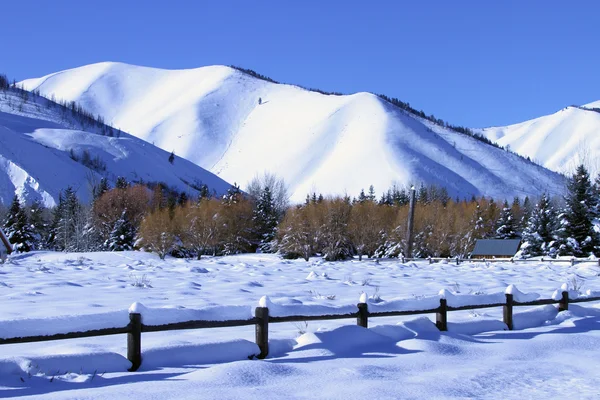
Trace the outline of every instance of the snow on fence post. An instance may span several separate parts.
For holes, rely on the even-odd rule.
[[[568,291],[562,291],[562,297],[558,305],[558,310],[559,312],[566,311],[568,310],[569,296],[569,295]]]
[[[141,365],[142,360],[141,353],[141,342],[142,320],[141,314],[137,312],[130,312],[129,316],[130,320],[129,327],[129,331],[127,335],[127,358],[133,364],[129,370],[131,372],[137,371]]]
[[[358,309],[357,318],[357,325],[366,328],[368,328],[368,310],[367,297],[366,293],[362,293],[360,297],[359,302],[357,305]]]
[[[447,300],[444,298],[440,298],[440,306],[436,314],[436,324],[437,328],[441,331],[446,331],[448,330],[447,321],[447,311],[448,309],[447,304]]]
[[[269,317],[268,300],[267,296],[263,296],[260,300],[259,307],[255,308],[255,319],[256,317],[255,333],[256,343],[260,350],[260,352],[257,358],[262,359],[266,358],[268,354],[269,350],[268,339]]]
[[[514,298],[512,293],[505,293],[506,299],[506,304],[503,305],[503,321],[507,326],[509,330],[513,330],[513,308]]]

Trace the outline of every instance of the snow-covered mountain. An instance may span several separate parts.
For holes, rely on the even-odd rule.
[[[469,136],[440,126],[396,107],[369,92],[343,96],[321,94],[294,86],[270,82],[230,67],[212,66],[189,70],[163,70],[117,63],[99,63],[56,73],[41,78],[22,81],[25,88],[78,103],[91,113],[102,115],[108,123],[189,160],[215,173],[227,181],[244,184],[259,172],[268,171],[283,177],[290,187],[293,200],[300,201],[310,192],[353,195],[372,184],[378,192],[385,190],[393,184],[407,185],[421,182],[446,186],[452,196],[488,195],[498,198],[536,194],[546,191],[557,193],[563,190],[562,177],[515,155],[484,143]]]
[[[553,114],[517,124],[503,127],[492,127],[479,130],[479,132],[491,140],[520,154],[529,157],[545,167],[555,171],[567,173],[573,172],[576,166],[583,162],[590,168],[598,169],[600,162],[598,155],[600,151],[600,100],[580,107],[573,106],[567,107]]]
[[[105,125],[88,121],[67,109],[42,97],[15,90],[0,90],[0,204],[8,205],[15,193],[24,201],[40,200],[47,206],[53,206],[57,201],[60,191],[72,186],[83,201],[89,200],[92,186],[105,176],[113,185],[120,175],[131,181],[162,182],[179,190],[187,190],[191,194],[198,193],[193,187],[202,183],[222,194],[230,185],[211,173],[184,159],[177,157],[171,165],[169,161],[169,153],[128,134],[111,129]]]

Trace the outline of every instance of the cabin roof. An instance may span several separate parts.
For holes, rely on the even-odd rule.
[[[471,255],[474,256],[507,256],[511,257],[515,255],[519,249],[521,241],[520,239],[478,239],[476,242],[475,247]]]

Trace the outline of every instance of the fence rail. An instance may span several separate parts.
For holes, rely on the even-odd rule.
[[[591,260],[586,258],[582,258],[556,259],[552,258],[530,259],[501,258],[480,258],[440,257],[414,258],[404,257],[400,257],[401,262],[404,263],[408,261],[427,261],[431,264],[438,262],[446,261],[449,263],[454,263],[458,265],[461,263],[468,262],[475,263],[482,262],[486,263],[487,262],[493,263],[498,262],[509,262],[513,263],[517,262],[521,263],[534,262],[567,263],[570,263],[571,266],[581,263],[590,263],[595,262],[600,267],[600,258],[597,260]]]
[[[324,315],[308,315],[270,316],[268,307],[257,307],[253,318],[238,320],[213,321],[209,320],[196,320],[158,325],[146,325],[142,323],[142,314],[134,312],[129,313],[130,322],[126,327],[100,329],[78,332],[63,333],[44,336],[43,335],[0,339],[0,344],[12,344],[92,337],[120,334],[127,334],[127,357],[132,365],[129,371],[137,371],[142,363],[142,356],[141,337],[143,332],[156,332],[192,329],[220,328],[224,327],[255,326],[256,340],[260,353],[255,355],[259,359],[265,358],[269,353],[268,338],[269,324],[287,322],[346,319],[357,318],[357,325],[368,328],[369,318],[432,314],[436,314],[436,326],[441,331],[447,331],[448,327],[447,312],[499,307],[503,307],[503,321],[509,330],[513,330],[513,311],[514,307],[558,304],[558,311],[568,310],[569,303],[578,303],[600,301],[600,297],[589,297],[570,299],[568,291],[563,291],[561,299],[543,299],[525,302],[516,302],[512,294],[505,294],[507,300],[503,303],[480,304],[457,306],[448,306],[446,298],[440,298],[440,306],[430,309],[370,312],[367,303],[358,303],[356,313]]]

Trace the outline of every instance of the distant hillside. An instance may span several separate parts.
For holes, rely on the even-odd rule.
[[[568,173],[573,171],[576,166],[582,162],[595,172],[600,172],[600,101],[580,106],[570,106],[552,114],[521,123],[503,127],[492,127],[479,130],[481,134],[503,146],[508,147],[512,150],[535,161],[548,168],[555,171]]]
[[[107,122],[166,150],[171,151],[215,173],[226,180],[246,184],[255,174],[269,171],[282,176],[290,186],[293,200],[300,201],[310,192],[353,195],[372,184],[379,193],[392,185],[431,184],[446,187],[451,196],[485,195],[500,198],[540,194],[543,190],[555,194],[563,192],[563,177],[510,152],[489,144],[489,140],[465,128],[453,126],[396,99],[365,93],[349,95],[331,94],[278,83],[253,71],[221,66],[214,66],[188,70],[163,70],[116,63],[100,63],[77,68],[21,82],[26,88],[39,91],[45,95],[79,103],[89,113],[102,116]]]
[[[178,190],[194,195],[198,193],[197,189],[204,183],[218,194],[225,192],[230,185],[222,179],[186,160],[176,156],[173,163],[169,162],[169,153],[103,123],[101,118],[81,109],[75,104],[61,105],[33,93],[15,88],[7,87],[5,78],[0,78],[0,203],[8,205],[15,193],[26,201],[40,200],[47,206],[53,206],[57,201],[59,192],[72,185],[83,202],[90,199],[91,189],[102,177],[106,177],[113,186],[119,175],[132,182],[161,183]]]

